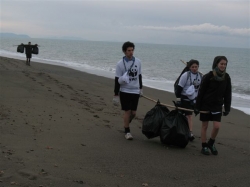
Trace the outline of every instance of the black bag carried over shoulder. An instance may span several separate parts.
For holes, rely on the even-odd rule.
[[[187,119],[180,111],[176,110],[173,110],[163,119],[160,134],[160,139],[162,143],[169,145],[179,146],[180,147],[185,148],[189,141],[189,128]]]
[[[18,45],[17,48],[17,52],[22,53],[24,53],[24,46],[22,45]]]
[[[183,74],[188,71],[189,71],[189,67],[187,65],[182,71],[178,78],[177,79],[174,84],[174,92],[177,98],[176,91],[177,93],[177,89],[179,82],[180,78],[182,75]]]
[[[169,112],[168,108],[160,104],[159,99],[158,101],[154,108],[147,112],[145,117],[144,118],[142,128],[142,133],[149,139],[156,137],[160,135],[160,131],[163,118],[166,117]]]
[[[35,45],[32,49],[32,54],[38,54],[39,52],[39,50],[37,46]]]

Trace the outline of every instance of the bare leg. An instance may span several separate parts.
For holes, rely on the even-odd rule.
[[[192,125],[193,127],[192,120],[192,115],[188,115],[186,116],[187,118],[190,131],[192,131]]]
[[[134,118],[136,115],[136,111],[131,111],[130,115],[130,119],[129,123],[131,123],[131,122]]]
[[[213,121],[213,128],[211,134],[211,139],[215,140],[216,137],[219,131],[220,125],[222,123],[215,121]]]
[[[124,128],[128,128],[129,126],[130,117],[131,113],[131,110],[127,110],[129,111],[125,111],[124,114]]]
[[[207,141],[206,137],[206,133],[208,126],[209,121],[202,121],[201,135],[201,139],[202,143],[206,143],[206,139]]]

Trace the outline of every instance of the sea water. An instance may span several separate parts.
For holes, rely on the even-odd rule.
[[[205,74],[211,70],[214,57],[220,55],[226,56],[228,59],[227,71],[231,77],[233,94],[232,103],[232,107],[240,110],[250,115],[250,86],[249,82],[250,74],[250,48],[231,48],[213,47],[193,46],[158,44],[135,43],[135,48],[134,55],[142,61],[142,68],[143,84],[146,86],[165,91],[174,92],[173,84],[185,66],[180,60],[187,61],[194,58],[200,62],[199,71]],[[16,52],[17,45],[21,43],[28,43],[29,41],[33,44],[39,44],[39,55],[32,55],[32,62],[36,61],[37,62],[51,64],[68,67],[74,69],[114,79],[116,63],[125,55],[122,52],[122,46],[123,42],[85,41],[31,38],[27,39],[13,38],[1,38],[0,49],[0,55],[20,59],[26,59],[25,54]],[[111,90],[111,95],[113,94],[113,90]]]

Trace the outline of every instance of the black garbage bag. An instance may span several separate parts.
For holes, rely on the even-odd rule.
[[[166,117],[169,112],[168,108],[160,104],[159,99],[158,101],[154,108],[147,112],[145,117],[143,121],[142,129],[142,133],[149,139],[156,137],[160,135],[160,131],[163,118]]]
[[[32,54],[38,54],[39,53],[39,49],[36,44],[33,48],[32,46]]]
[[[177,110],[173,110],[162,120],[162,124],[160,134],[160,139],[162,143],[170,145],[178,146],[184,148],[185,148],[189,141],[189,128],[187,118],[183,115],[181,111]]]
[[[24,53],[24,45],[18,45],[17,48],[17,52],[22,53]]]

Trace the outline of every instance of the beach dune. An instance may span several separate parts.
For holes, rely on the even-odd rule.
[[[185,149],[163,145],[158,137],[149,141],[141,132],[142,122],[146,113],[156,104],[144,98],[140,98],[136,119],[131,122],[131,131],[134,137],[133,141],[125,140],[123,131],[122,112],[119,107],[113,106],[112,102],[114,86],[114,80],[62,67],[32,62],[30,67],[25,65],[25,61],[10,58],[0,57],[0,187],[18,186],[25,187],[76,187],[80,186],[89,187],[137,187],[141,186],[158,187],[178,187],[182,186],[193,187],[245,187],[250,185],[249,175],[250,161],[250,120],[249,116],[240,111],[233,109],[227,117],[223,117],[220,131],[216,143],[219,152],[218,156],[205,156],[200,153],[201,147],[200,137],[201,123],[198,116],[194,118],[194,132],[196,139],[188,144]],[[144,95],[170,105],[175,98],[174,94],[167,92],[144,87]],[[211,132],[211,123],[207,132]]]

